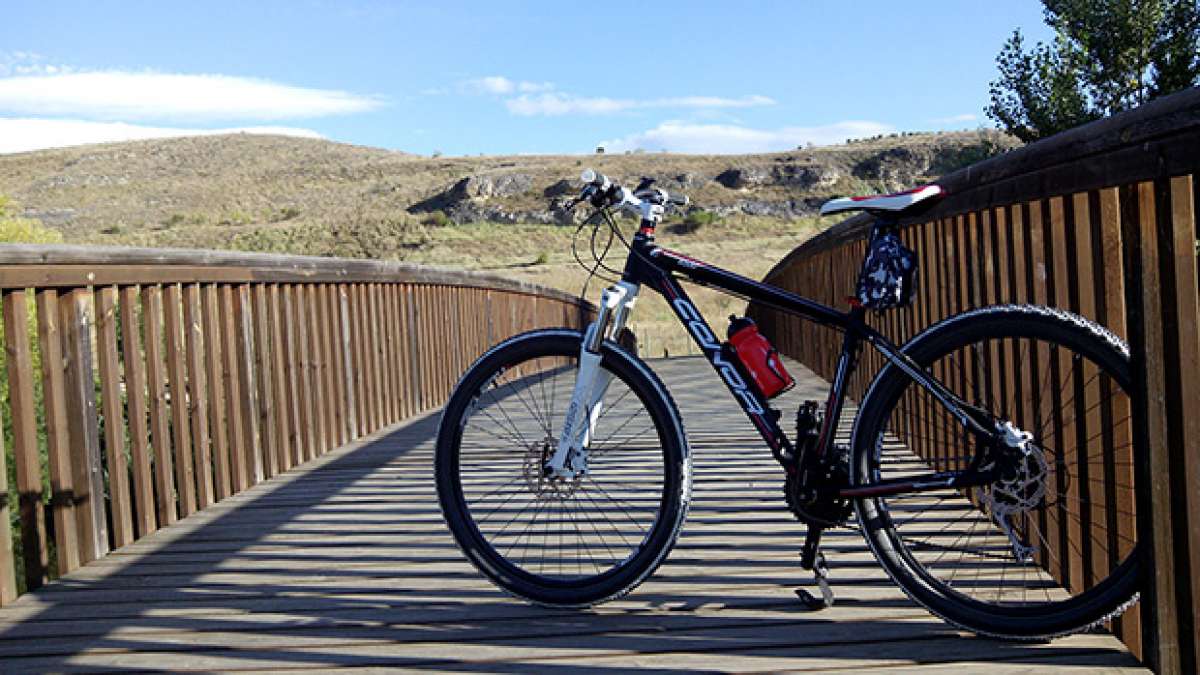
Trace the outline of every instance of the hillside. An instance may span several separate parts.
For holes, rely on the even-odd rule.
[[[819,204],[831,196],[896,190],[923,182],[1013,146],[1013,141],[994,132],[956,132],[936,134],[908,134],[775,154],[706,156],[661,154],[431,158],[319,140],[242,134],[117,143],[0,156],[0,192],[22,205],[25,214],[61,231],[68,243],[239,249],[408,260],[413,262],[488,269],[578,293],[585,276],[571,256],[572,226],[586,211],[564,212],[561,204],[576,193],[579,170],[588,166],[625,181],[652,175],[662,186],[690,195],[699,229],[664,228],[665,242],[749,276],[761,275],[780,257],[824,225],[814,215]],[[644,333],[665,331],[663,341],[680,347],[665,308],[651,301],[641,314]],[[714,312],[739,311],[740,302],[701,293],[701,307]]]
[[[665,186],[689,193],[698,207],[721,214],[792,218],[811,215],[822,200],[838,194],[900,189],[935,177],[1012,144],[993,132],[906,135],[778,154],[734,156],[651,154],[595,156],[537,156],[430,158],[312,139],[246,135],[213,136],[107,144],[0,156],[0,191],[24,205],[27,214],[61,230],[69,240],[104,242],[145,238],[163,244],[205,243],[228,246],[231,239],[252,245],[257,230],[351,227],[356,224],[443,222],[430,212],[441,211],[458,223],[475,221],[555,223],[568,220],[555,201],[570,192],[581,167],[587,166],[624,179],[653,175]]]

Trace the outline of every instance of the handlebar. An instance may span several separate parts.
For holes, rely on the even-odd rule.
[[[658,206],[669,205],[683,207],[689,205],[689,199],[686,195],[675,193],[656,187],[648,187],[633,193],[605,175],[588,168],[581,173],[581,180],[585,184],[579,200],[591,199],[598,206],[596,197],[602,197],[609,204],[634,208],[642,206],[642,202]]]

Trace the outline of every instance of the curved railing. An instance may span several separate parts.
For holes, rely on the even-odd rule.
[[[95,247],[0,245],[0,296],[3,305],[4,375],[0,496],[0,604],[211,504],[388,425],[442,405],[459,375],[489,346],[513,334],[541,326],[583,326],[594,310],[583,300],[555,290],[486,275],[375,261],[198,251]]]
[[[1200,88],[1193,88],[1132,111],[1081,127],[950,174],[938,181],[949,195],[930,212],[903,222],[901,235],[920,257],[920,291],[913,307],[871,316],[871,323],[899,342],[946,316],[978,306],[1008,302],[1032,302],[1070,309],[1107,326],[1133,346],[1138,395],[1132,417],[1139,493],[1121,489],[1131,482],[1116,469],[1094,479],[1104,485],[1106,497],[1122,500],[1130,513],[1108,537],[1136,528],[1151,555],[1153,584],[1143,596],[1150,610],[1125,615],[1113,628],[1126,643],[1165,672],[1197,664],[1197,622],[1200,618],[1200,414],[1200,313],[1197,308],[1197,173],[1200,169]],[[794,250],[767,274],[766,281],[835,306],[844,304],[855,283],[863,255],[869,219],[860,215],[833,227]],[[750,312],[779,349],[829,379],[841,336],[769,307],[752,306]],[[1066,525],[1070,554],[1045,566],[1060,580],[1075,586],[1112,563],[1105,551],[1089,549],[1087,533]],[[880,363],[877,354],[868,352],[849,389],[860,400]],[[1061,424],[1097,424],[1095,411],[1079,410]],[[991,376],[1018,384],[1027,376],[1014,365]],[[923,439],[913,437],[910,444],[921,453]]]

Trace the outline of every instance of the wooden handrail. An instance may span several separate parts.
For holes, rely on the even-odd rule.
[[[0,454],[0,604],[231,495],[389,425],[441,406],[462,371],[488,347],[516,333],[542,326],[581,326],[595,314],[592,305],[568,293],[490,275],[388,262],[207,251],[0,244],[0,301],[3,317],[7,414],[0,421],[10,429],[14,447]],[[7,486],[7,459],[15,462],[16,486]],[[43,493],[43,458],[48,468],[49,494]]]
[[[1200,393],[1200,283],[1198,277],[1196,202],[1200,195],[1200,88],[1193,88],[1125,113],[1092,123],[950,174],[938,181],[949,193],[935,208],[902,221],[901,236],[920,258],[920,286],[914,306],[871,316],[870,321],[893,340],[902,343],[930,324],[973,307],[1010,302],[1045,304],[1068,309],[1099,322],[1130,343],[1134,355],[1135,387],[1130,435],[1136,474],[1102,471],[1105,489],[1138,515],[1119,519],[1122,537],[1136,532],[1151,568],[1143,605],[1113,624],[1115,632],[1136,652],[1164,673],[1195,668],[1200,656],[1196,627],[1200,617],[1200,417],[1193,412]],[[835,306],[853,291],[864,253],[869,217],[859,216],[846,220],[793,250],[765,276],[767,282]],[[779,349],[829,378],[841,337],[770,307],[751,305],[749,312]],[[850,385],[850,395],[860,401],[882,361],[870,352]],[[1054,577],[1078,583],[1084,554],[1075,549],[1059,565],[1044,563]],[[1015,384],[1028,375],[1012,363],[991,376]],[[1063,425],[1100,425],[1094,411],[1080,410]],[[908,440],[918,454],[940,451],[917,435]],[[1107,562],[1094,550],[1088,557],[1100,572]],[[1122,419],[1120,411],[1103,409],[1106,419]],[[1054,374],[1069,385],[1074,374]],[[1122,489],[1136,478],[1137,492]],[[1072,433],[1054,426],[1053,433]]]
[[[164,249],[100,246],[0,244],[0,288],[34,287],[23,283],[32,280],[51,286],[95,285],[145,283],[167,280],[198,283],[305,282],[373,281],[390,283],[403,282],[501,290],[557,298],[565,302],[577,301],[576,297],[562,291],[491,274],[390,261],[184,249]]]

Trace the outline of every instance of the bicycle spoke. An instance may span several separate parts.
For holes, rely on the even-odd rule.
[[[558,445],[553,434],[557,411],[566,410],[574,391],[575,368],[558,365],[558,360],[542,358],[507,365],[504,373],[491,378],[464,420],[458,462],[462,496],[483,541],[499,558],[530,575],[563,580],[602,575],[614,567],[626,564],[642,547],[660,516],[666,468],[655,421],[632,387],[613,375],[601,410],[592,426],[597,433],[588,448],[588,475],[573,479],[552,477],[544,472],[544,464]]]

